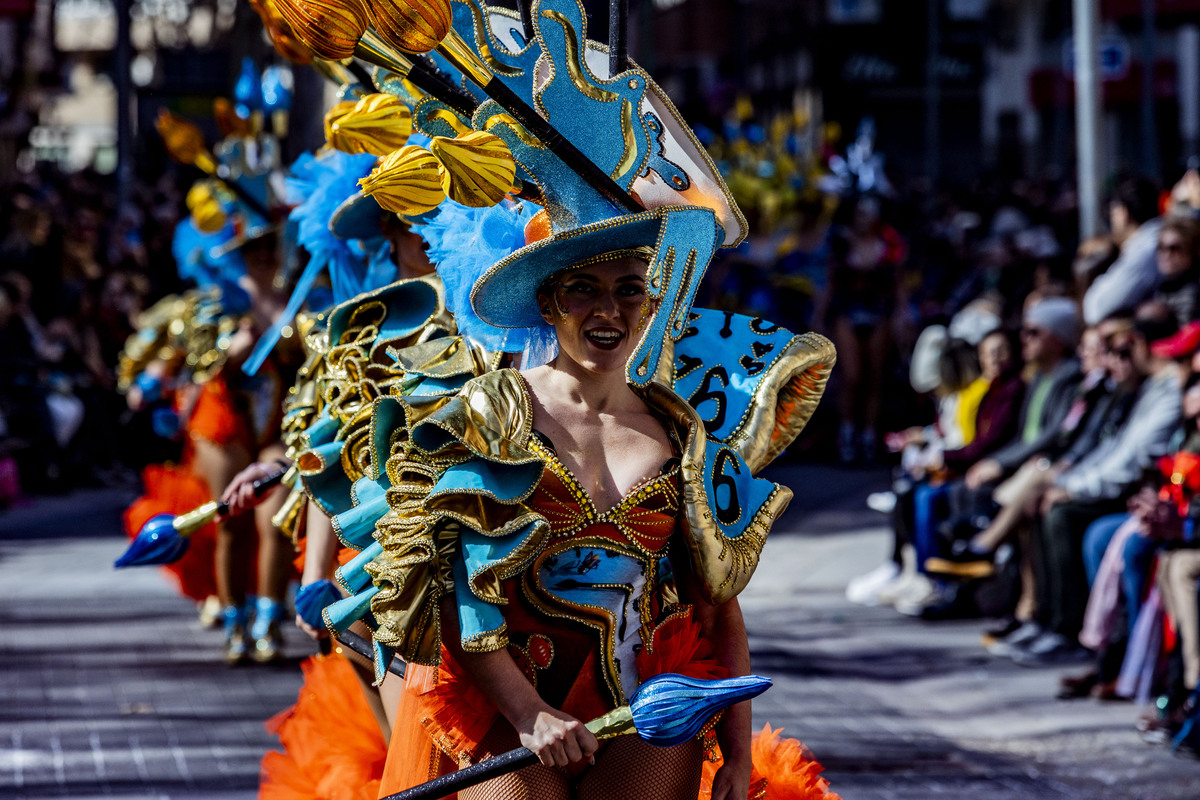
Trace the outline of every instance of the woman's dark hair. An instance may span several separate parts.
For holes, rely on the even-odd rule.
[[[977,347],[964,340],[955,338],[947,341],[939,358],[938,367],[942,390],[948,393],[959,391],[963,389],[979,377],[980,369],[978,360]]]
[[[1021,351],[1019,331],[1010,327],[1000,327],[991,331],[980,339],[980,343],[989,338],[995,336],[999,336],[1003,337],[1008,346],[1010,357],[1010,370],[1020,366],[1021,360]]]
[[[1113,189],[1110,202],[1124,206],[1131,219],[1139,225],[1159,215],[1159,195],[1157,185],[1151,180],[1143,176],[1129,176],[1120,180]]]

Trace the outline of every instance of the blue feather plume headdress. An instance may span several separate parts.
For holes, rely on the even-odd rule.
[[[261,337],[242,369],[249,375],[255,374],[280,338],[284,327],[290,324],[305,302],[321,272],[328,270],[335,304],[394,281],[396,270],[390,259],[390,246],[381,238],[367,242],[347,241],[336,236],[329,228],[335,209],[358,190],[357,182],[374,168],[378,158],[368,154],[349,154],[326,148],[315,155],[304,153],[292,164],[287,182],[288,200],[297,204],[289,214],[289,222],[298,228],[297,243],[308,253],[309,261],[297,280],[287,305],[277,321]]]
[[[454,316],[460,334],[488,350],[523,353],[522,364],[526,368],[547,362],[557,354],[557,340],[550,324],[519,328],[498,328],[480,319],[473,310],[470,297],[473,285],[494,263],[508,256],[525,245],[525,227],[538,208],[524,201],[506,200],[493,207],[473,208],[448,200],[442,203],[435,214],[431,214],[413,226],[413,230],[428,243],[428,255],[444,285],[446,306]]]
[[[250,300],[248,295],[237,282],[245,273],[245,265],[240,252],[235,250],[215,256],[213,252],[236,236],[233,222],[227,222],[223,228],[213,233],[204,233],[197,226],[190,215],[177,224],[172,243],[172,253],[176,261],[177,272],[182,279],[193,282],[198,286],[215,286],[219,288],[225,313],[239,314],[250,310]]]

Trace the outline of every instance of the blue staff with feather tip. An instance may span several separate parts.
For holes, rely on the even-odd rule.
[[[730,706],[761,694],[771,685],[770,679],[753,675],[717,680],[698,679],[670,673],[649,678],[638,689],[630,702],[588,723],[586,727],[600,740],[635,733],[650,744],[662,747],[672,747],[693,738],[714,714]],[[479,763],[439,777],[420,785],[387,797],[382,800],[433,800],[537,763],[539,757],[527,748],[521,747]]]
[[[148,520],[122,555],[113,565],[117,568],[136,566],[160,566],[176,562],[188,551],[191,535],[217,518],[227,516],[229,512],[229,504],[213,500],[181,515],[158,514]],[[258,498],[285,479],[289,468],[273,472],[253,484],[254,495]]]

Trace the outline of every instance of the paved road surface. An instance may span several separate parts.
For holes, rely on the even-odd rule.
[[[979,622],[924,624],[885,610],[848,605],[842,594],[846,579],[879,563],[889,546],[882,519],[864,510],[862,499],[884,481],[881,473],[784,466],[775,473],[796,489],[797,500],[770,540],[759,572],[743,597],[756,672],[774,677],[775,687],[755,703],[758,725],[767,721],[806,742],[827,767],[827,776],[846,800],[899,800],[940,796],[986,800],[1026,798],[1127,798],[1131,800],[1195,800],[1200,794],[1200,764],[1142,744],[1132,730],[1138,710],[1129,704],[1067,703],[1049,700],[1058,672],[1021,668],[989,659],[978,644]],[[258,761],[274,744],[261,722],[293,701],[300,682],[296,663],[312,650],[299,634],[288,635],[288,662],[278,667],[227,669],[219,661],[219,632],[198,629],[193,610],[154,570],[111,571],[110,564],[123,547],[117,520],[124,498],[117,492],[91,492],[39,503],[0,516],[0,798],[254,798]]]

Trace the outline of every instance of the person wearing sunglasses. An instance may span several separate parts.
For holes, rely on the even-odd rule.
[[[1159,232],[1156,256],[1156,263],[1160,281],[1152,301],[1163,303],[1171,309],[1181,327],[1200,317],[1200,233],[1194,220],[1174,216],[1166,221]]]
[[[1042,497],[1040,518],[1034,530],[1033,542],[1037,604],[1036,622],[1043,631],[1010,653],[1016,663],[1030,666],[1077,662],[1092,657],[1078,642],[1088,596],[1088,585],[1083,556],[1084,536],[1089,526],[1101,517],[1122,511],[1147,469],[1169,450],[1170,441],[1181,421],[1183,369],[1173,360],[1156,354],[1151,346],[1176,334],[1178,327],[1172,314],[1164,306],[1148,304],[1140,309],[1128,341],[1114,342],[1110,350],[1110,370],[1128,369],[1143,377],[1133,405],[1123,424],[1075,465],[1061,475]]]

